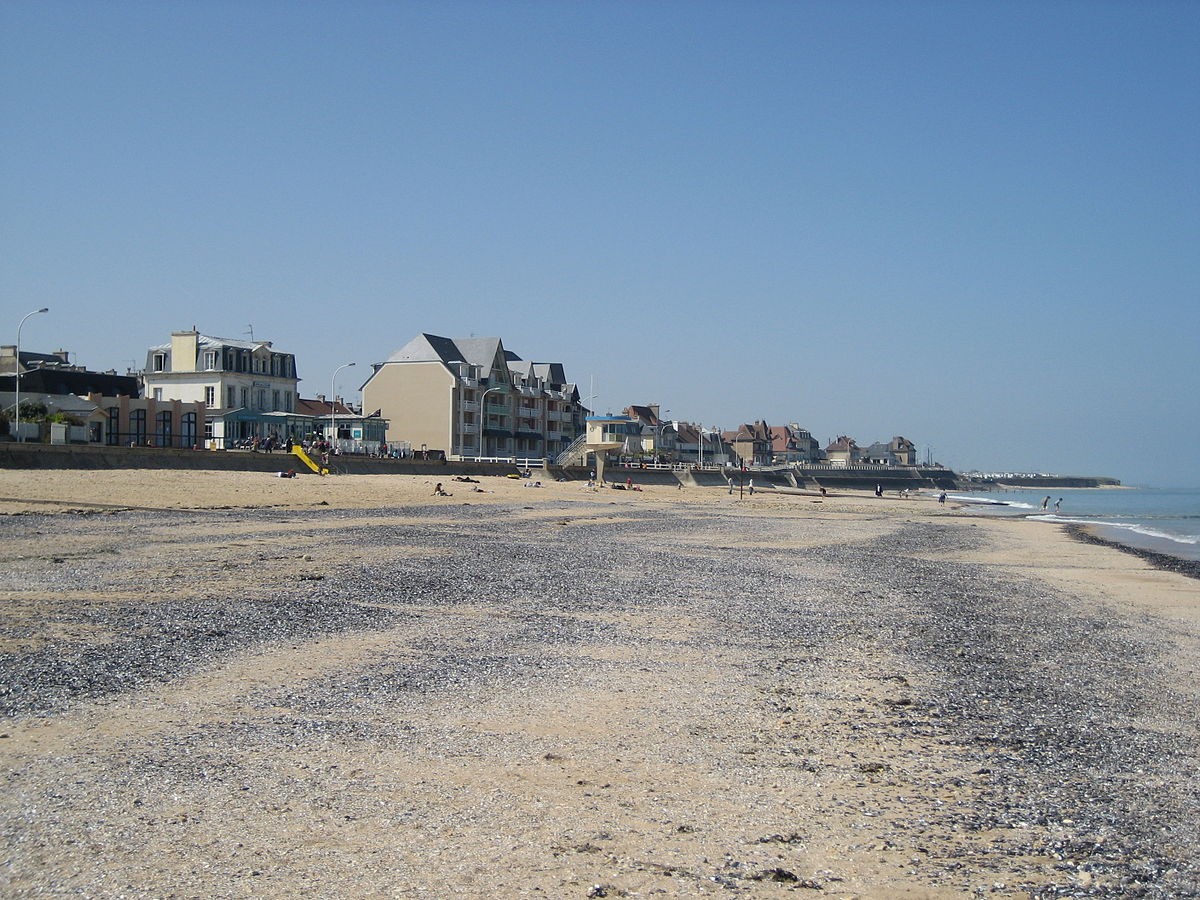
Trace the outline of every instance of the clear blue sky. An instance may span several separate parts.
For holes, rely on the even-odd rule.
[[[657,401],[675,417],[731,428],[743,421],[800,422],[824,442],[844,432],[865,443],[903,434],[950,466],[1109,474],[1134,483],[1199,483],[1200,416],[1200,4],[1189,2],[790,3],[756,2],[23,2],[0,4],[0,239],[0,339],[11,344],[21,314],[48,305],[22,332],[28,349],[68,349],[86,366],[123,369],[182,327],[235,338],[247,331],[297,355],[304,395],[328,392],[333,368],[348,360],[338,391],[353,393],[368,369],[420,332],[498,337],[526,359],[562,361],[601,412]]]

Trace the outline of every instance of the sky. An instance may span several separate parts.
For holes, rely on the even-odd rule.
[[[70,2],[11,0],[0,7],[0,341],[11,344],[25,312],[51,307],[24,323],[23,349],[68,351],[92,369],[144,367],[147,349],[192,326],[211,336],[266,340],[297,358],[303,396],[328,393],[338,365],[337,392],[354,399],[369,370],[422,331],[451,337],[496,336],[523,359],[561,362],[598,413],[658,402],[670,418],[733,429],[743,422],[800,423],[823,444],[844,433],[864,445],[900,434],[954,469],[1108,475],[1133,484],[1200,486],[1200,3],[1186,2],[494,2]]]

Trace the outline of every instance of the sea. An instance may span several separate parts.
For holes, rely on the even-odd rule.
[[[948,499],[974,504],[992,514],[1021,517],[1033,520],[1092,525],[1097,535],[1122,544],[1190,560],[1200,560],[1200,488],[1134,487],[1084,488],[1021,489],[948,493]],[[1048,494],[1050,498],[1047,512],[1042,512],[1041,503]],[[1061,498],[1060,512],[1054,513],[1054,502]]]

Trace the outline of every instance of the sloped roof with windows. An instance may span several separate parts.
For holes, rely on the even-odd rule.
[[[198,349],[216,349],[224,347],[247,350],[269,349],[274,345],[269,341],[245,341],[211,336],[198,333],[197,340]],[[173,345],[169,342],[164,344],[157,345],[150,348],[151,351],[169,351]]]
[[[504,351],[500,337],[454,339],[422,333],[391,355],[386,362],[440,362],[448,368],[453,364],[464,363],[479,367],[486,377],[490,377],[499,359],[503,361],[507,355]]]

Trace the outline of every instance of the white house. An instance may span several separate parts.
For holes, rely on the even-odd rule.
[[[171,333],[171,343],[150,348],[143,378],[146,397],[161,400],[177,399],[186,402],[203,402],[208,409],[242,409],[256,413],[295,412],[298,398],[298,383],[294,355],[274,351],[270,341],[242,341],[206,336],[194,330]]]

